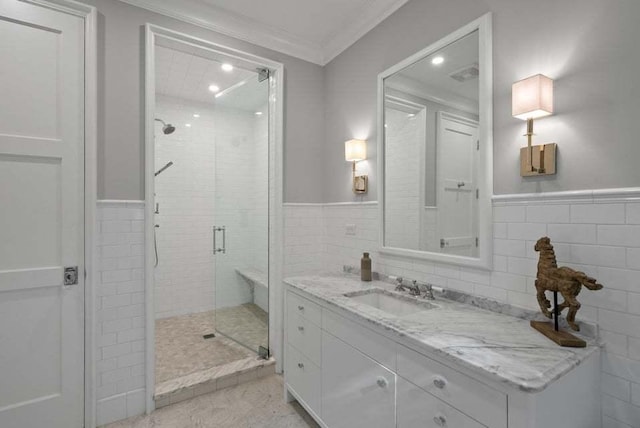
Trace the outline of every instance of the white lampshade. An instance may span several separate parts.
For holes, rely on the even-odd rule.
[[[361,161],[366,159],[366,141],[364,140],[353,139],[345,142],[345,157],[346,161]]]
[[[553,80],[543,75],[539,74],[514,83],[512,87],[512,115],[517,118],[524,120],[535,119],[553,114]]]

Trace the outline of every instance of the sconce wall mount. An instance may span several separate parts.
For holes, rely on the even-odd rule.
[[[553,80],[543,75],[539,74],[512,84],[512,115],[519,119],[527,121],[527,133],[523,135],[527,136],[527,146],[520,149],[520,172],[522,177],[529,176],[552,175],[556,173],[556,153],[557,145],[553,143],[532,146],[533,128],[534,119],[545,117],[553,114]]]
[[[367,193],[368,187],[368,175],[356,175],[356,163],[366,159],[366,141],[364,140],[353,139],[345,142],[345,160],[352,163],[352,191],[356,194],[362,194]]]

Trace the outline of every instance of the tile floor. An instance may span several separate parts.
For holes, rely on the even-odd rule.
[[[199,313],[161,319],[156,321],[156,383],[160,383],[257,355],[258,345],[266,346],[268,338],[268,314],[254,304],[246,304],[234,307]],[[216,338],[204,339],[203,334],[216,333]],[[234,341],[215,331],[216,324],[219,331],[234,339]],[[236,341],[246,345],[241,346]]]
[[[104,428],[315,428],[319,427],[303,409],[295,402],[286,404],[284,400],[283,378],[279,375],[272,375],[264,378],[196,397],[188,400],[159,409],[147,416],[140,416],[108,425]]]
[[[252,352],[257,353],[259,346],[268,347],[268,313],[253,303],[246,303],[238,306],[226,308],[220,308],[215,311],[215,323],[218,331],[249,348]]]

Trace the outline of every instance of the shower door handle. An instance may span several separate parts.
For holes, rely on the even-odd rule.
[[[226,253],[226,227],[224,226],[220,227],[216,227],[214,224],[213,229],[213,254],[215,255],[219,252]],[[217,247],[216,238],[217,232],[219,232],[220,231],[224,232],[223,233],[222,240],[222,247],[220,248]]]

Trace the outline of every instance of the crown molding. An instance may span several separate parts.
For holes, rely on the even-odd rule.
[[[188,0],[119,0],[119,1],[229,36],[259,46],[286,54],[321,66],[325,65],[367,33],[409,0],[397,0],[389,5],[385,0],[371,0],[363,12],[359,14],[357,19],[345,22],[341,32],[324,43],[320,43],[297,36],[277,27],[268,25],[246,17],[200,1]]]
[[[283,53],[303,60],[322,65],[322,51],[321,46],[279,29],[204,3],[191,0],[182,0],[178,3],[171,0],[119,0],[119,1],[207,29],[247,42]]]
[[[405,4],[409,0],[397,0],[390,4],[382,0],[372,0],[371,4],[360,14],[356,20],[344,23],[343,30],[332,38],[326,41],[323,46],[323,65],[327,64],[357,41]]]

